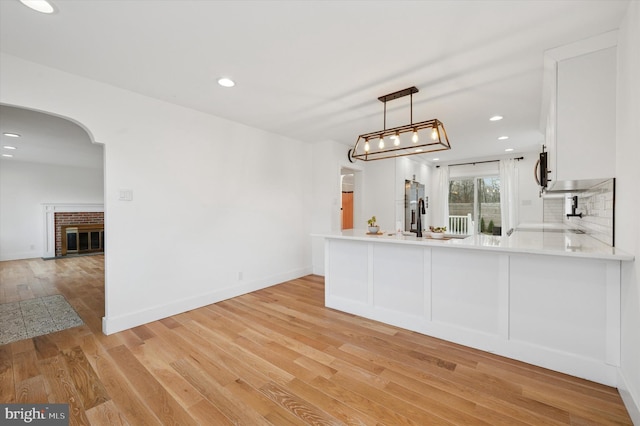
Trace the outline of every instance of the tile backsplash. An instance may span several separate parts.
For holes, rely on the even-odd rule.
[[[593,187],[586,191],[573,194],[568,194],[564,201],[564,213],[571,213],[571,198],[574,194],[578,196],[578,206],[575,213],[582,213],[582,217],[575,217],[567,218],[565,214],[563,221],[567,224],[582,230],[594,238],[612,246],[614,245],[614,229],[615,179],[610,179],[602,183]]]
[[[545,198],[543,201],[543,223],[563,223],[565,216],[565,211],[564,198]]]

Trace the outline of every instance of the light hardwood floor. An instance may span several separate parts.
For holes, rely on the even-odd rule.
[[[0,403],[70,403],[71,424],[114,425],[121,424],[232,425],[292,424],[417,425],[487,425],[632,424],[615,389],[325,308],[322,276],[309,276],[108,336],[101,334],[101,318],[104,314],[104,276],[103,255],[44,261],[39,259],[0,262],[0,304],[52,294],[63,294],[83,319],[86,325],[61,332],[0,346]]]

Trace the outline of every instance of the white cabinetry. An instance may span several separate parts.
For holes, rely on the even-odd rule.
[[[616,63],[616,48],[617,32],[606,33],[606,34],[546,52],[545,63],[547,70],[545,89],[548,94],[543,117],[546,117],[546,142],[549,158],[551,188],[557,187],[558,183],[566,181],[598,179],[615,177]]]
[[[558,62],[556,145],[556,163],[555,180],[573,180],[614,177],[615,163],[615,115],[616,57],[616,47],[612,47]]]

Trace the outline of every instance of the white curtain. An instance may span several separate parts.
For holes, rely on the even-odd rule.
[[[437,202],[433,205],[436,207],[433,222],[433,226],[445,226],[449,230],[449,166],[442,166],[437,169]]]
[[[502,227],[501,232],[502,236],[506,236],[508,231],[516,227],[518,214],[517,209],[517,199],[516,194],[518,182],[517,181],[517,170],[515,166],[516,159],[507,159],[505,160],[500,160],[500,197],[501,217]]]

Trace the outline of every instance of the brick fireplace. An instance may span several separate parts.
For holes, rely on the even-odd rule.
[[[53,258],[62,255],[62,242],[63,238],[62,233],[63,227],[68,227],[71,225],[77,225],[79,234],[74,237],[79,241],[80,233],[88,228],[92,231],[98,226],[101,230],[104,226],[104,205],[96,203],[43,203],[44,246],[42,258],[46,259]],[[104,233],[98,237],[104,240]],[[90,239],[94,237],[92,234],[88,235]]]
[[[66,237],[62,235],[65,229],[71,226],[77,226],[80,228],[88,228],[83,225],[99,225],[103,228],[104,220],[104,212],[57,212],[54,214],[55,230],[55,256],[58,257],[66,254],[66,250],[63,249],[63,240],[66,241]]]

